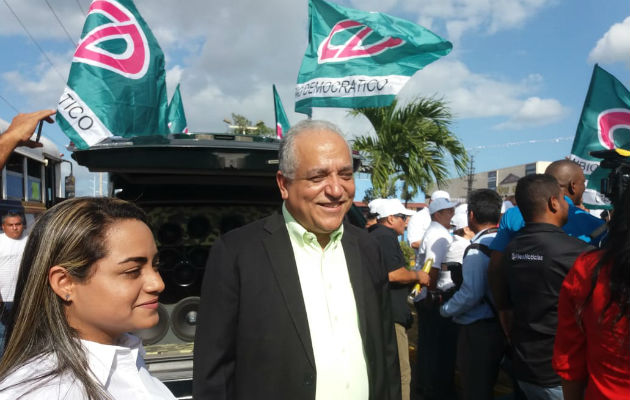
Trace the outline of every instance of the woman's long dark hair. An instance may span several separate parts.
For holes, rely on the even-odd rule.
[[[627,188],[620,204],[617,204],[609,224],[608,234],[605,243],[602,248],[602,255],[593,272],[590,291],[585,300],[584,306],[590,301],[601,270],[603,268],[610,265],[608,290],[609,289],[610,297],[603,310],[601,315],[603,316],[613,303],[619,307],[619,311],[614,319],[614,323],[618,323],[623,317],[630,318],[630,188]]]
[[[65,313],[65,301],[52,290],[48,280],[48,272],[52,266],[62,266],[77,282],[83,282],[91,276],[92,264],[107,255],[106,232],[112,224],[121,220],[135,219],[147,223],[146,214],[136,206],[123,200],[108,198],[75,198],[56,205],[44,213],[35,224],[26,244],[19,271],[10,327],[7,331],[7,345],[0,363],[0,383],[19,368],[39,357],[54,356],[57,365],[52,370],[44,371],[5,389],[20,385],[28,385],[27,393],[64,374],[69,374],[82,384],[86,399],[97,400],[110,398],[102,386],[93,378],[85,352],[80,343],[77,331],[68,324]]]

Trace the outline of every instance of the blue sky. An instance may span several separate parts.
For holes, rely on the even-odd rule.
[[[630,79],[630,12],[627,0],[581,0],[339,0],[338,4],[368,11],[384,12],[419,23],[452,42],[454,46],[452,53],[415,74],[399,96],[403,99],[436,95],[448,101],[455,116],[452,130],[475,157],[477,172],[540,160],[554,160],[568,155],[594,63],[598,63],[628,86]],[[226,132],[224,119],[234,112],[274,126],[272,84],[276,84],[292,124],[304,117],[293,112],[293,95],[297,74],[307,42],[307,1],[239,0],[206,1],[136,0],[136,5],[158,39],[166,55],[167,81],[169,96],[179,81],[190,130]],[[9,122],[16,112],[55,107],[65,85],[75,44],[79,37],[90,1],[4,0],[0,5],[0,47],[5,55],[0,65],[0,97],[0,118]],[[350,137],[371,134],[368,121],[349,117],[343,109],[315,109],[314,118],[328,119],[339,124]],[[77,168],[77,194],[92,194],[94,177]],[[65,147],[68,141],[56,126],[47,126],[45,132],[70,159]],[[369,183],[362,177],[358,182],[358,199]],[[28,32],[24,30],[10,9],[16,14]]]

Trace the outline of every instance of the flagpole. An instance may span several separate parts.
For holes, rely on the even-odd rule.
[[[277,90],[276,89],[275,84],[272,85],[273,91],[272,89],[274,109],[275,125],[275,129],[277,133],[278,119],[278,112],[276,102],[276,94]]]

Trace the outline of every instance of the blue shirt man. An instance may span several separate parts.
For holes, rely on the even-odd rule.
[[[462,271],[462,284],[458,290],[440,309],[440,314],[444,317],[453,317],[453,321],[459,326],[457,345],[457,363],[462,387],[461,396],[462,400],[493,400],[493,388],[496,381],[504,347],[504,337],[498,320],[490,303],[492,300],[487,278],[487,272],[489,260],[487,247],[493,240],[496,234],[496,226],[500,218],[501,198],[496,192],[488,189],[480,189],[472,192],[468,198],[468,225],[475,234],[463,260]]]

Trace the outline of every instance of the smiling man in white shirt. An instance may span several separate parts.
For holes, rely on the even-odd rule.
[[[363,400],[400,399],[400,378],[395,334],[387,283],[387,272],[376,243],[364,229],[342,222],[354,199],[353,163],[349,147],[335,126],[325,121],[305,120],[292,127],[280,144],[277,182],[284,202],[281,215],[275,214],[225,234],[215,242],[209,256],[202,288],[198,324],[196,332],[193,389],[195,398],[248,399],[304,399],[325,400],[337,398]]]

